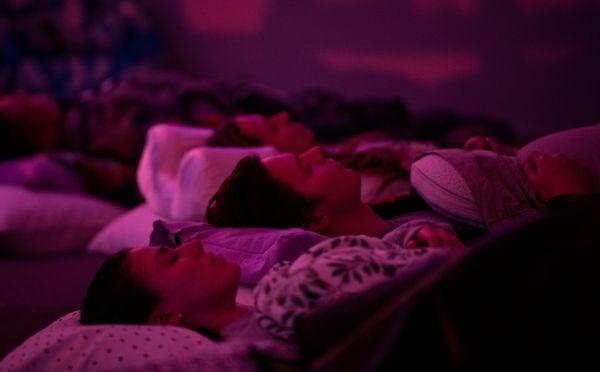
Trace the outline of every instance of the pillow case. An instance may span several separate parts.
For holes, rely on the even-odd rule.
[[[0,370],[80,371],[89,370],[117,371],[134,370],[156,370],[167,368],[184,370],[192,366],[184,364],[190,357],[198,354],[199,348],[215,346],[214,342],[198,333],[184,328],[167,326],[106,325],[90,326],[82,326],[79,321],[80,312],[76,311],[62,317],[27,340],[15,350],[6,356],[0,363]]]
[[[145,246],[149,243],[153,222],[160,218],[154,214],[146,204],[142,204],[129,211],[127,211],[100,230],[93,238],[87,247],[87,251],[108,254],[112,254],[123,248]]]
[[[325,236],[298,228],[290,229],[246,228],[216,228],[206,223],[196,223],[155,221],[150,241],[150,245],[162,245],[170,247],[175,247],[186,241],[193,239],[201,239],[205,250],[221,255],[228,260],[238,263],[241,268],[241,283],[256,284],[267,272],[272,266],[281,261],[293,261],[312,246],[328,238]]]
[[[144,149],[137,171],[138,186],[151,210],[162,218],[183,221],[203,221],[206,208],[209,200],[225,178],[229,175],[240,159],[248,155],[268,156],[277,153],[273,147],[209,147],[203,146],[212,134],[213,130],[176,125],[160,124],[152,127],[148,132]]]
[[[31,156],[0,162],[0,184],[27,187],[33,189],[38,189],[58,191],[73,193],[84,193],[85,189],[80,179],[76,174],[59,163],[52,155],[46,154],[37,154]]]
[[[24,256],[39,256],[83,251],[90,240],[102,227],[123,213],[124,209],[109,202],[88,195],[68,194],[44,191],[34,191],[12,186],[0,186],[0,235],[1,254],[6,254]]]

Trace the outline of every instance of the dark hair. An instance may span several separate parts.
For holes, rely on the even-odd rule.
[[[229,175],[209,202],[206,213],[207,221],[214,226],[221,227],[269,227],[274,228],[307,227],[308,217],[313,210],[316,201],[300,195],[289,186],[274,179],[257,156],[247,156],[239,161],[232,173]]]
[[[90,284],[83,302],[81,313],[81,324],[147,324],[151,313],[159,301],[159,297],[135,278],[131,270],[129,258],[130,249],[123,249],[107,259],[95,275]]]
[[[207,146],[220,147],[243,147],[260,146],[261,142],[257,139],[246,136],[240,130],[238,125],[234,121],[230,121],[219,127],[209,139],[207,142]]]

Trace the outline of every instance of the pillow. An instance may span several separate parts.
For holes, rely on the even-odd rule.
[[[266,156],[275,154],[276,150],[271,147],[209,147],[203,146],[213,132],[206,129],[162,124],[153,126],[148,132],[142,156],[137,171],[138,186],[151,210],[162,218],[183,221],[202,221],[209,200],[240,159],[248,155]]]
[[[484,227],[485,225],[476,203],[473,195],[461,174],[447,161],[440,156],[433,154],[429,154],[414,162],[411,168],[411,185],[428,204],[437,212],[455,221],[461,221],[466,224],[480,228]]]
[[[215,346],[214,342],[198,333],[184,328],[167,326],[106,325],[90,326],[82,326],[79,321],[79,310],[62,317],[27,340],[0,362],[0,370],[79,371],[94,369],[106,371],[127,370],[143,371],[148,370],[176,369],[185,370],[192,365],[185,365],[187,358],[198,354],[198,348]]]
[[[84,193],[84,187],[78,176],[72,171],[59,163],[52,155],[46,154],[37,154],[32,156],[6,161],[0,162],[0,184],[26,187],[34,189],[39,189],[59,191],[74,193]]]
[[[108,254],[112,254],[123,248],[145,246],[149,244],[150,237],[152,230],[152,223],[160,218],[152,212],[146,204],[142,204],[131,210],[123,214],[110,223],[97,233],[87,247],[87,251]]]
[[[328,238],[319,234],[298,228],[290,229],[244,228],[216,228],[206,223],[169,223],[162,221],[155,221],[150,244],[174,247],[183,242],[193,239],[202,239],[203,245],[206,250],[221,255],[228,260],[238,263],[241,268],[241,283],[253,284],[259,281],[274,264],[283,261],[293,261],[312,246]]]
[[[249,155],[256,155],[262,157],[272,155],[276,153],[272,147],[245,147],[241,148],[235,147],[224,148],[214,147],[199,147],[186,153],[180,164],[177,180],[173,192],[173,200],[170,212],[170,219],[184,221],[204,221],[205,213],[209,200],[216,192],[222,183],[233,170],[239,161]]]
[[[120,207],[108,202],[87,195],[67,194],[52,192],[33,191],[13,186],[0,186],[0,235],[1,253],[24,256],[38,256],[83,251],[90,240],[101,228],[125,211]]]

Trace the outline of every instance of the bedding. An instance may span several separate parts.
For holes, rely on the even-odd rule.
[[[0,235],[0,255],[25,256],[41,256],[61,254],[85,250],[86,245],[97,232],[108,223],[124,212],[122,208],[109,202],[81,194],[68,194],[45,191],[35,191],[13,186],[0,186]]]
[[[250,356],[250,345],[243,342],[228,342],[216,343],[196,332],[184,328],[167,326],[104,325],[94,326],[82,326],[79,322],[79,310],[62,317],[30,338],[0,362],[0,371],[23,371],[27,370],[54,371],[76,371],[99,370],[105,371],[158,370],[183,371],[192,370],[220,370],[259,371]]]
[[[38,154],[22,158],[0,162],[0,184],[18,186],[34,189],[54,190],[71,193],[84,193],[85,189],[78,176],[47,154]]]
[[[211,130],[164,124],[153,126],[148,132],[144,149],[137,171],[137,179],[139,188],[151,210],[162,218],[183,221],[203,221],[206,208],[209,200],[240,159],[248,155],[268,156],[276,153],[273,147],[220,148],[203,146],[212,134]]]
[[[521,166],[533,151],[549,154],[562,153],[584,165],[592,176],[594,192],[600,192],[600,124],[572,129],[547,135],[531,142],[518,151],[516,157],[502,156],[489,151],[480,150],[468,152],[456,149],[434,151],[413,162],[411,174],[411,184],[435,211],[456,221],[480,228],[487,228],[494,232],[519,221],[538,217],[545,211],[545,203],[537,196],[523,172]]]
[[[365,291],[378,284],[394,278],[417,281],[449,259],[455,253],[452,248],[443,247],[410,249],[403,248],[402,241],[395,241],[393,232],[381,239],[363,236],[347,236],[330,239],[314,246],[294,262],[285,262],[277,265],[260,281],[255,289],[255,316],[259,325],[273,334],[284,339],[295,339],[294,324],[299,317],[317,308]]]
[[[101,253],[109,255],[114,253],[123,248],[138,247],[148,245],[150,236],[152,231],[152,223],[160,218],[150,210],[149,205],[142,204],[122,214],[102,228],[92,239],[87,246],[87,251]]]

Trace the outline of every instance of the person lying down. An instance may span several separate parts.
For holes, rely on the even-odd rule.
[[[281,154],[264,161],[299,181],[306,198],[280,192],[268,193],[268,185],[262,182],[265,173],[255,173],[257,184],[274,199],[263,201],[283,203],[289,207],[290,214],[264,217],[291,226],[297,218],[311,215],[313,219],[304,221],[332,238],[314,246],[292,263],[284,262],[277,265],[260,280],[254,291],[254,309],[237,305],[235,300],[240,278],[240,266],[203,249],[201,241],[191,240],[174,249],[158,246],[141,247],[123,250],[108,259],[91,282],[83,304],[81,319],[83,324],[123,323],[177,325],[200,331],[220,338],[243,337],[250,339],[294,339],[293,324],[295,318],[326,303],[366,289],[385,280],[401,276],[421,276],[464,248],[451,226],[440,218],[428,213],[384,221],[360,200],[360,177],[331,159],[325,160],[319,148],[315,147],[298,158],[292,154]],[[232,213],[244,211],[232,203]],[[307,206],[304,201],[310,201],[310,209],[301,209]],[[266,204],[263,213],[270,213]],[[308,214],[296,214],[301,210]],[[316,215],[317,211],[328,212]]]
[[[211,199],[206,212],[206,220],[214,226],[287,228],[298,227],[330,236],[360,233],[371,236],[382,236],[391,226],[376,215],[373,210],[356,196],[360,191],[361,183],[354,172],[325,157],[318,146],[302,154],[283,154],[262,158],[251,156],[243,158]],[[493,232],[542,215],[550,199],[565,194],[582,194],[598,192],[600,184],[600,124],[552,134],[539,139],[522,148],[515,157],[512,149],[495,142],[493,147],[489,146],[489,139],[477,138],[468,141],[464,150],[457,149],[435,150],[424,156],[443,158],[460,177],[471,193],[471,200],[488,230]],[[413,184],[430,206],[431,201]],[[539,150],[550,152],[544,155]]]
[[[286,153],[301,155],[316,145],[312,131],[300,123],[292,121],[286,112],[268,117],[257,115],[239,115],[216,131],[179,125],[161,124],[153,126],[148,132],[144,149],[137,172],[137,179],[140,192],[153,212],[165,219],[183,221],[203,221],[208,201],[242,157],[253,154],[263,157]],[[374,204],[407,195],[410,189],[408,173],[413,158],[427,151],[435,149],[433,145],[421,142],[393,140],[382,134],[370,133],[353,137],[339,144],[326,145],[322,149],[326,157],[334,158],[342,164],[359,172],[363,181],[361,198],[370,204]]]
[[[81,313],[81,323],[85,325],[98,324],[145,324],[178,326],[195,330],[217,340],[244,339],[278,345],[275,349],[281,351],[287,357],[294,357],[295,351],[293,344],[295,319],[305,313],[331,302],[365,290],[386,280],[401,277],[420,279],[463,249],[462,244],[447,230],[439,226],[430,225],[420,228],[417,234],[420,241],[417,248],[409,248],[385,240],[363,236],[348,236],[329,239],[314,246],[292,263],[284,262],[277,265],[259,281],[254,291],[254,308],[238,305],[235,300],[240,278],[240,269],[237,264],[204,250],[200,240],[191,240],[174,249],[157,246],[141,247],[123,250],[108,258],[92,280],[85,297]]]

